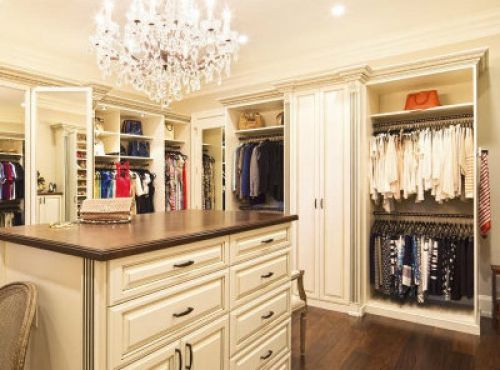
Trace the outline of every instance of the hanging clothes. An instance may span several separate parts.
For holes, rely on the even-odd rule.
[[[445,301],[460,300],[465,297],[471,299],[474,294],[474,242],[472,225],[426,222],[391,221],[377,220],[372,227],[370,238],[370,280],[374,290],[382,294],[403,300],[412,300],[422,303],[426,302],[430,296],[442,296]]]
[[[480,168],[479,191],[479,225],[481,236],[486,237],[491,229],[491,213],[490,190],[489,172],[488,157],[488,152],[482,152],[480,158]]]
[[[205,210],[211,210],[215,209],[216,194],[215,187],[215,159],[208,154],[204,153],[202,158],[203,172],[202,196],[203,208]]]
[[[187,183],[187,156],[184,155],[178,152],[166,152],[165,165],[165,193],[166,211],[184,210],[187,209],[188,186]]]
[[[233,175],[232,190],[238,200],[243,203],[253,206],[262,205],[266,203],[274,203],[277,209],[283,209],[284,191],[284,144],[282,139],[276,140],[265,140],[247,143],[237,147],[233,156]]]
[[[408,199],[414,196],[417,203],[425,200],[426,192],[439,203],[458,198],[469,199],[474,198],[473,185],[473,160],[473,129],[464,125],[452,125],[443,128],[414,130],[410,132],[402,132],[398,134],[382,133],[371,137],[369,144],[370,162],[369,178],[371,199],[377,203],[382,199],[385,210],[389,212],[394,209],[393,200]]]

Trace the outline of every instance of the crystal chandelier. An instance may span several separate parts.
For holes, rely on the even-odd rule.
[[[220,19],[214,16],[215,0],[206,0],[206,11],[202,14],[196,4],[197,0],[133,0],[126,16],[126,22],[122,29],[112,18],[113,2],[106,0],[101,12],[96,16],[96,34],[90,38],[96,54],[98,66],[109,77],[115,70],[119,84],[128,84],[145,93],[150,99],[167,106],[174,100],[180,100],[184,94],[200,90],[202,81],[209,83],[216,79],[220,85],[223,74],[229,77],[232,58],[236,59],[239,48],[239,34],[231,30],[231,13],[226,7]]]

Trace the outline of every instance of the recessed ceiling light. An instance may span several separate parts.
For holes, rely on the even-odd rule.
[[[238,41],[240,44],[244,45],[248,43],[249,39],[247,35],[243,35],[243,34],[239,36]]]
[[[332,7],[331,12],[333,16],[338,17],[342,16],[344,15],[346,11],[346,7],[342,4],[336,4],[336,5]]]

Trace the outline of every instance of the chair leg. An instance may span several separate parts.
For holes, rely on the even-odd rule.
[[[300,350],[301,356],[305,356],[306,333],[306,312],[302,312],[300,315]]]

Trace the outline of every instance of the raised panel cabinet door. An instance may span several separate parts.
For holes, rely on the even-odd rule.
[[[342,303],[348,301],[350,267],[350,244],[349,240],[350,228],[350,134],[348,122],[348,104],[344,87],[322,91],[322,110],[323,114],[322,135],[322,145],[324,156],[322,160],[322,197],[320,206],[322,215],[320,235],[320,298],[326,300]]]
[[[318,183],[317,179],[318,167],[317,134],[318,108],[318,100],[316,92],[298,94],[295,98],[295,118],[294,129],[297,143],[294,157],[296,161],[296,212],[301,220],[297,224],[297,234],[296,257],[297,268],[305,270],[304,285],[309,298],[317,298],[319,294],[319,289],[316,267],[318,256],[317,250],[318,206]]]
[[[123,370],[175,370],[179,369],[182,359],[181,360],[180,342],[176,341],[169,345],[165,346],[158,350],[141,358],[141,359],[121,369]]]
[[[50,195],[52,196],[42,196],[37,198],[38,215],[38,224],[61,223],[61,196]]]
[[[183,355],[184,369],[189,370],[229,370],[229,319],[226,314],[224,317],[184,337],[181,342],[181,346]]]

